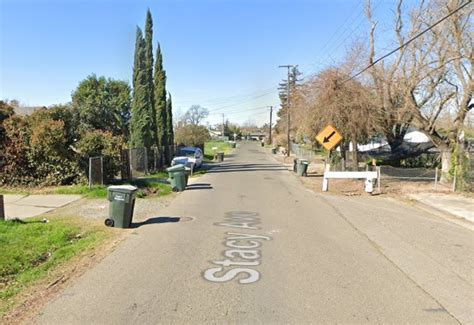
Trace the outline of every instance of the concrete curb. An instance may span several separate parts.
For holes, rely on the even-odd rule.
[[[450,213],[445,211],[443,211],[434,207],[419,201],[410,197],[403,197],[409,200],[414,203],[413,206],[420,210],[426,212],[435,216],[463,227],[472,231],[474,231],[474,223],[468,220]],[[404,202],[399,199],[395,198],[399,201]]]

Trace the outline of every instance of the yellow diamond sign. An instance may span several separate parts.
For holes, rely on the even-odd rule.
[[[343,138],[341,134],[331,125],[327,125],[316,137],[316,139],[325,149],[330,150],[337,146],[342,140]]]

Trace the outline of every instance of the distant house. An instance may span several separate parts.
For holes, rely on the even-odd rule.
[[[431,143],[431,140],[422,132],[416,129],[412,128],[406,133],[404,137],[404,141],[409,144],[426,144]],[[376,139],[367,144],[357,146],[358,151],[362,152],[369,151],[377,149],[381,149],[385,146],[389,151],[388,143],[384,137],[380,137]],[[352,146],[350,146],[350,150],[352,150]]]
[[[32,114],[36,111],[47,107],[41,106],[25,106],[23,107],[14,107],[14,110],[15,114],[22,116],[27,116]]]
[[[431,141],[424,133],[417,130],[413,130],[408,132],[407,133],[404,137],[404,141],[411,143],[426,143]]]
[[[252,132],[248,135],[248,139],[250,140],[254,140],[259,141],[263,139],[267,136],[267,133],[259,132]]]
[[[222,133],[222,132],[217,130],[213,130],[209,129],[209,133],[212,139],[213,138],[217,138],[221,137]]]

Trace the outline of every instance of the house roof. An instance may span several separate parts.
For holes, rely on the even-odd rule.
[[[25,106],[23,107],[14,107],[14,111],[16,115],[17,114],[21,116],[25,116],[30,115],[37,110],[44,108],[43,106]]]

